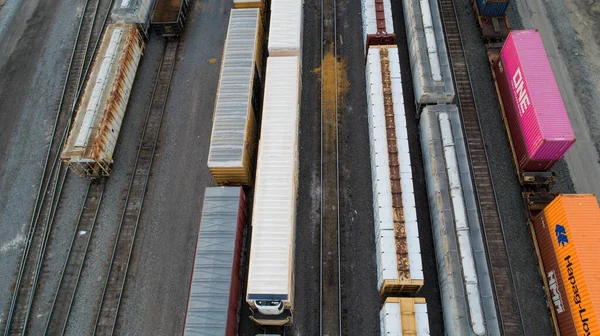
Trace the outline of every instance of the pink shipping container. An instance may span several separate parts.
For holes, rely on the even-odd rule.
[[[519,168],[522,171],[549,171],[557,161],[561,159],[575,141],[575,137],[561,96],[539,33],[535,30],[513,30],[509,35],[502,49],[497,63],[494,68]]]

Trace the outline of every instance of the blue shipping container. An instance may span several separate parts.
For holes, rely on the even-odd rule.
[[[508,6],[509,0],[476,0],[479,12],[481,16],[488,17],[499,17],[504,15]]]

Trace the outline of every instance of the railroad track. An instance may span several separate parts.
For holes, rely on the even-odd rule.
[[[515,295],[516,291],[510,260],[504,238],[504,233],[501,219],[498,211],[496,197],[488,163],[488,159],[472,90],[470,78],[453,0],[439,0],[451,64],[455,83],[457,90],[457,97],[461,112],[461,117],[467,141],[467,147],[475,184],[476,195],[478,199],[480,214],[484,229],[484,238],[486,242],[488,254],[488,262],[491,268],[492,283],[494,287],[502,334],[509,335],[520,335],[524,334],[523,324],[518,300]]]
[[[34,301],[37,284],[40,283],[40,275],[54,220],[60,199],[63,185],[68,175],[67,167],[63,165],[60,159],[60,153],[67,138],[75,107],[89,69],[97,44],[98,44],[112,4],[112,0],[86,0],[80,22],[76,40],[74,44],[53,127],[51,137],[38,190],[31,220],[28,229],[27,238],[19,268],[12,298],[4,327],[4,335],[18,335],[26,333]],[[102,23],[97,25],[98,17]]]
[[[67,260],[65,262],[61,274],[61,278],[55,292],[52,304],[44,330],[44,335],[64,335],[78,285],[88,250],[89,245],[103,197],[106,183],[106,178],[102,178],[90,182],[88,188],[83,206],[82,206],[69,248]]]
[[[336,15],[336,0],[321,0],[321,39],[322,43],[321,48],[321,219],[320,228],[321,232],[320,247],[320,335],[342,335],[341,285],[340,268],[340,233],[339,210],[338,116],[338,77]]]
[[[179,43],[176,39],[166,41],[151,99],[151,104],[147,112],[146,119],[125,201],[113,250],[111,261],[94,327],[94,335],[112,335],[118,327],[117,319],[137,230],[139,225],[141,213],[144,201],[162,121],[166,105]]]

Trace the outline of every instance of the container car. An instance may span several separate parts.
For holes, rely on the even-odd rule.
[[[183,333],[185,335],[220,335],[233,336],[237,335],[238,310],[241,294],[240,261],[242,251],[247,213],[246,198],[242,187],[208,187],[205,191],[202,214],[197,241]]]
[[[600,334],[600,232],[598,228],[600,224],[600,211],[596,197],[592,195],[559,195],[533,220],[534,234],[541,257],[546,286],[549,291],[549,298],[558,322],[558,327],[561,336],[580,335],[593,335]]]
[[[410,158],[399,61],[397,47],[387,46],[371,46],[368,51],[366,68],[369,130],[375,228],[378,281],[378,290],[382,296],[403,293],[416,293],[423,284],[423,274]]]
[[[157,2],[153,13],[151,25],[157,35],[165,37],[172,37],[181,35],[183,33],[185,22],[187,18],[189,8],[190,0],[156,0]]]
[[[303,32],[303,2],[298,0],[271,0],[270,15],[270,25],[268,46],[269,56],[301,56]]]
[[[509,0],[476,0],[476,7],[478,11],[482,16],[487,17],[500,17],[504,16],[509,4]]]
[[[499,323],[495,305],[495,293],[492,286],[487,260],[482,224],[479,219],[476,196],[473,187],[466,147],[458,109],[455,105],[429,105],[422,110],[420,121],[420,132],[426,182],[438,275],[446,335],[500,335]]]
[[[263,58],[263,30],[260,9],[231,9],[229,26],[224,49],[214,111],[212,132],[208,158],[208,167],[217,184],[244,185],[250,185],[253,177],[257,132],[256,113],[260,112],[262,100],[262,85],[261,81]]]
[[[575,137],[563,102],[539,33],[533,29],[524,31],[511,31],[501,51],[494,69],[496,79],[501,98],[503,115],[506,124],[514,155],[515,163],[520,171],[528,172],[535,171],[549,171],[565,154],[575,141]]]
[[[259,145],[255,186],[250,253],[246,299],[252,310],[252,319],[260,325],[288,325],[292,323],[294,302],[294,253],[296,217],[296,200],[298,185],[298,127],[301,80],[299,64],[300,60],[296,55],[285,57],[269,57],[267,63],[264,106],[260,141]]]
[[[134,24],[110,24],[106,28],[79,103],[76,112],[69,136],[60,158],[78,175],[93,177],[108,176],[113,162],[113,155],[126,109],[130,93],[144,46],[144,42],[142,37]]]
[[[388,336],[392,335],[399,336],[425,336],[430,335],[428,314],[426,302],[424,298],[403,298],[391,297],[386,299],[380,312],[380,324],[381,336]]]
[[[117,23],[131,23],[136,24],[141,33],[146,37],[150,26],[151,13],[152,14],[156,0],[116,0],[114,3],[111,13],[111,19]]]
[[[441,103],[452,103],[455,95],[448,55],[444,38],[444,32],[440,16],[437,0],[404,0],[403,5],[406,30],[412,74],[416,106]]]
[[[363,27],[363,44],[365,47],[365,55],[370,45],[393,45],[396,43],[393,22],[391,4],[389,0],[361,0],[361,7]]]

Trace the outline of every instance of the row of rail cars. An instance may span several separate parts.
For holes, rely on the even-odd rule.
[[[244,190],[240,186],[254,186],[254,197],[251,226],[248,231],[250,235],[249,265],[247,283],[246,300],[252,312],[252,320],[261,325],[290,325],[293,320],[294,288],[294,253],[298,159],[298,131],[300,104],[301,76],[302,2],[292,0],[272,0],[269,4],[262,1],[235,0],[230,16],[214,110],[212,131],[207,165],[217,185],[230,187],[207,188],[195,261],[217,258],[217,254],[227,258],[224,269],[212,262],[194,266],[189,297],[184,334],[236,335],[240,294],[239,270],[242,222],[245,218]],[[230,202],[228,223],[214,223],[227,226],[226,248],[204,249],[201,241],[216,242],[211,234],[203,231],[204,222],[211,222],[211,213],[222,210]],[[269,42],[265,53],[264,27],[270,24]],[[214,197],[213,193],[229,193],[227,198]],[[207,274],[218,273],[218,277],[205,278]],[[270,23],[265,18],[265,12],[270,12]],[[217,309],[211,310],[207,303]]]
[[[600,211],[596,197],[592,195],[557,195],[552,189],[558,178],[552,171],[552,167],[563,157],[576,140],[539,32],[534,30],[511,31],[505,13],[508,1],[494,2],[482,0],[475,0],[473,4],[482,33],[500,105],[503,120],[513,155],[513,161],[520,184],[529,226],[536,250],[556,335],[589,335],[600,332],[600,278],[598,268],[598,255],[600,251],[600,233],[596,227],[600,220]]]
[[[115,149],[139,62],[141,59],[150,24],[164,37],[175,36],[182,33],[189,0],[119,0],[114,3],[111,13],[111,23],[107,25],[80,98],[77,103],[69,136],[60,157],[77,175],[92,177],[109,176]],[[177,17],[165,21],[163,12],[179,12]],[[179,28],[175,29],[168,28],[174,25]]]

